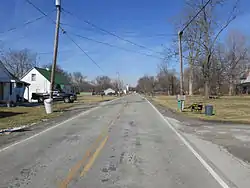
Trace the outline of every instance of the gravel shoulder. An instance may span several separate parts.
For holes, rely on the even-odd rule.
[[[45,119],[37,123],[33,124],[22,130],[21,131],[13,132],[9,134],[1,134],[0,137],[0,148],[3,148],[8,145],[12,143],[16,142],[20,140],[25,139],[42,131],[46,129],[64,121],[83,112],[84,111],[88,110],[97,106],[101,104],[99,103],[86,104],[88,103],[84,104],[83,104],[72,107],[61,112],[59,113],[63,113],[58,116],[50,119]]]
[[[221,146],[234,156],[241,160],[245,162],[250,163],[250,125],[244,124],[234,124],[228,123],[210,122],[197,120],[175,113],[171,110],[167,109],[166,107],[159,104],[151,100],[151,101],[162,114],[167,117],[171,118],[179,122],[184,126],[179,127],[182,132],[194,135],[201,139],[205,140],[217,145]]]

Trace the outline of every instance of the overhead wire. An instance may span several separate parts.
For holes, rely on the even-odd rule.
[[[90,38],[77,34],[74,34],[70,32],[70,34],[80,38],[85,39],[89,41],[90,41],[101,44],[114,48],[125,51],[139,54],[150,57],[155,57],[153,58],[162,59],[160,60],[165,59],[154,55],[147,54],[142,52],[132,50],[125,48],[119,46],[104,42],[100,41]]]
[[[187,22],[181,31],[182,32],[193,22],[196,17],[200,14],[202,10],[206,8],[206,7],[211,1],[212,0],[208,0],[201,8],[191,19]]]
[[[88,57],[88,59],[92,60],[90,61],[95,64],[100,70],[104,72],[104,71],[99,65],[92,57],[88,55],[88,53],[83,50],[80,46],[80,45],[77,44],[66,32],[61,26],[59,26],[63,34],[65,34],[69,39],[70,40]],[[47,14],[33,3],[29,0],[26,0],[26,2],[27,2],[32,6],[38,11],[45,16],[48,16]],[[53,23],[57,23],[54,20],[49,17],[48,17]]]
[[[160,33],[145,35],[135,35],[134,36],[135,32],[124,32],[126,33],[121,35],[124,37],[137,38],[145,38],[162,37],[168,37],[177,36],[177,34],[171,33],[173,34]],[[78,29],[82,30],[87,31],[95,32],[103,34],[107,34],[108,33],[103,33],[102,31],[91,28],[86,28],[85,26],[85,28],[73,25],[66,23],[60,23],[61,25],[69,27]]]
[[[5,31],[1,31],[0,34],[2,34],[16,30],[22,27],[24,27],[37,21],[42,20],[40,19],[47,17],[44,15],[39,17],[38,17],[32,20],[27,21],[21,25],[11,28],[10,28]]]
[[[80,45],[77,44],[67,33],[68,32],[64,32],[65,35],[79,48],[92,62],[93,63],[103,72],[105,72],[99,65],[92,57],[88,55],[88,53],[83,50]]]
[[[68,14],[91,26],[94,28],[95,28],[101,31],[117,38],[121,40],[129,43],[135,46],[139,47],[143,49],[145,49],[154,53],[157,53],[163,55],[163,53],[161,52],[156,51],[149,48],[143,45],[139,44],[136,43],[122,37],[116,34],[98,26],[95,24],[89,21],[85,20],[82,19],[68,11],[64,9],[61,10]]]

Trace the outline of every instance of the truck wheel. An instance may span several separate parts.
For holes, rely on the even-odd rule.
[[[69,103],[70,101],[69,97],[65,97],[64,99],[64,103]]]

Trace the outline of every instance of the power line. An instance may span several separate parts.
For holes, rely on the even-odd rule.
[[[141,45],[131,41],[120,36],[109,31],[98,26],[97,25],[90,22],[86,20],[83,20],[78,17],[74,15],[70,12],[65,10],[64,8],[63,11],[72,16],[73,16],[89,25],[103,32],[113,36],[119,39],[129,43],[135,46],[139,47],[143,49],[145,49],[149,51],[163,55],[163,53],[162,52],[158,52],[146,47],[146,46]]]
[[[88,54],[88,53],[83,50],[72,38],[68,35],[64,29],[60,26],[61,31],[62,29],[63,34],[65,34],[78,48],[92,61],[100,70],[104,72],[102,68],[98,65],[98,63],[91,58]],[[25,0],[38,11],[45,16],[48,16],[47,14],[33,3],[29,0]],[[49,20],[52,20],[53,23],[55,23],[55,21],[51,19]],[[51,17],[47,17],[49,18]]]
[[[97,43],[105,45],[110,47],[119,49],[124,51],[131,52],[139,54],[150,57],[152,57],[163,60],[165,58],[163,58],[156,56],[148,54],[141,52],[128,49],[121,47],[108,43],[100,41],[93,39],[83,36],[76,34],[70,33],[70,34],[78,37],[84,39]]]
[[[27,4],[28,3],[32,6],[38,11],[45,16],[48,16],[48,14],[47,14],[38,7],[33,3],[29,0],[26,0]]]
[[[123,33],[122,36],[124,37],[139,38],[146,38],[161,37],[168,37],[177,36],[177,34],[171,33],[173,34],[159,33],[154,34],[142,35],[136,35],[138,36],[132,35],[137,33],[133,32],[125,32],[125,36]],[[59,23],[62,25],[69,27],[78,29],[86,31],[90,31],[99,33],[104,34],[108,34],[106,33],[105,33],[99,30],[95,30],[92,28],[86,28],[85,26],[85,28],[77,26],[72,25],[67,23]],[[127,34],[132,34],[130,35]]]
[[[191,19],[184,27],[181,31],[182,33],[193,21],[200,13],[204,8],[205,10],[205,8],[211,1],[212,0],[208,0],[196,14],[196,15],[191,18]]]
[[[36,53],[40,55],[45,55],[52,54],[55,52],[50,51],[52,52],[42,52]],[[74,50],[62,50],[57,53],[69,52],[72,52]]]
[[[8,32],[13,31],[22,27],[24,27],[37,21],[42,20],[40,19],[47,17],[45,15],[40,17],[39,17],[35,19],[27,21],[21,25],[11,28],[5,31],[0,32],[0,34],[3,34]]]
[[[78,29],[86,31],[96,32],[99,33],[104,34],[104,33],[95,29],[91,28],[85,28],[72,25],[67,23],[62,23],[62,22],[59,24],[65,26]]]
[[[77,44],[67,33],[68,32],[64,32],[65,35],[79,48],[92,62],[103,72],[105,71],[100,67],[98,63],[89,56],[88,53],[83,50],[80,46],[80,45]]]

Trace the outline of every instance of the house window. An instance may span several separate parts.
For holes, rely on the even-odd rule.
[[[36,81],[36,74],[32,74],[31,77],[31,81]]]

